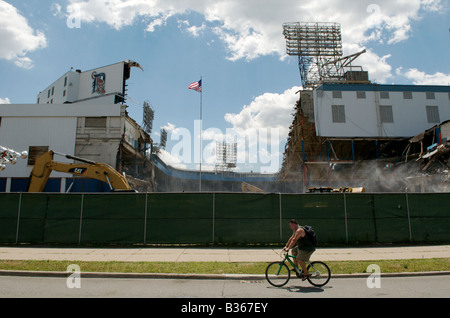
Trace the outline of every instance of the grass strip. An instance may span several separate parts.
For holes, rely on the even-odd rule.
[[[0,270],[46,271],[52,271],[65,272],[70,264],[77,264],[80,268],[82,272],[106,272],[129,273],[168,273],[191,274],[264,274],[268,263],[264,262],[241,263],[221,262],[179,262],[175,263],[169,262],[125,262],[109,261],[105,262],[93,261],[64,261],[42,260],[0,260]],[[382,273],[410,272],[450,271],[450,258],[434,258],[432,259],[385,260],[371,261],[332,261],[326,262],[330,268],[333,274],[342,274],[365,273],[368,266],[374,264],[380,266]]]

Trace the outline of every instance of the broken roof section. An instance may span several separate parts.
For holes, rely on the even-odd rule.
[[[436,137],[436,141],[438,144],[442,144],[446,141],[450,141],[450,120],[447,120],[442,123],[431,128],[421,133],[410,139],[410,143],[415,143],[423,141],[423,139],[427,136],[434,136]]]

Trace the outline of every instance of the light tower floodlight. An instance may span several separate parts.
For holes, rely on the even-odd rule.
[[[235,143],[226,143],[225,141],[221,142],[216,142],[216,160],[215,171],[218,172],[227,171],[231,171],[237,167],[237,143],[235,138]]]
[[[164,149],[166,148],[168,135],[167,131],[165,129],[161,129],[161,138],[160,147]]]
[[[353,74],[351,62],[366,51],[360,52],[343,58],[343,51],[341,31],[341,27],[339,23],[307,23],[296,22],[283,24],[283,34],[286,40],[287,55],[298,56],[300,73],[303,87],[305,89],[312,89],[325,82],[368,82],[367,72],[363,72],[361,67],[357,67],[362,70],[357,75]]]
[[[155,112],[153,108],[150,103],[151,102],[145,101],[143,105],[143,125],[144,131],[148,133],[149,134],[151,134],[153,128],[153,124],[155,115]]]

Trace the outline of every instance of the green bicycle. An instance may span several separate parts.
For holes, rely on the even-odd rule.
[[[277,287],[281,287],[287,284],[290,279],[291,271],[286,263],[290,263],[298,277],[301,278],[303,277],[303,273],[302,269],[297,267],[291,259],[295,259],[295,256],[285,253],[284,257],[281,261],[273,262],[268,265],[266,269],[265,275],[267,280],[272,286]],[[321,287],[326,285],[329,281],[331,277],[331,272],[329,268],[325,263],[318,261],[308,262],[308,266],[307,269],[311,276],[307,277],[308,282],[314,286]]]

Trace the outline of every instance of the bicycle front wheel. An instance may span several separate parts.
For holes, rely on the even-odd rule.
[[[267,266],[265,275],[267,280],[272,286],[277,287],[281,287],[285,285],[289,281],[290,277],[290,272],[288,266],[283,262],[275,262],[271,263]]]
[[[312,262],[308,267],[308,272],[312,275],[307,278],[307,280],[313,285],[319,287],[326,285],[329,281],[331,277],[331,272],[329,268],[325,263],[321,262]]]

